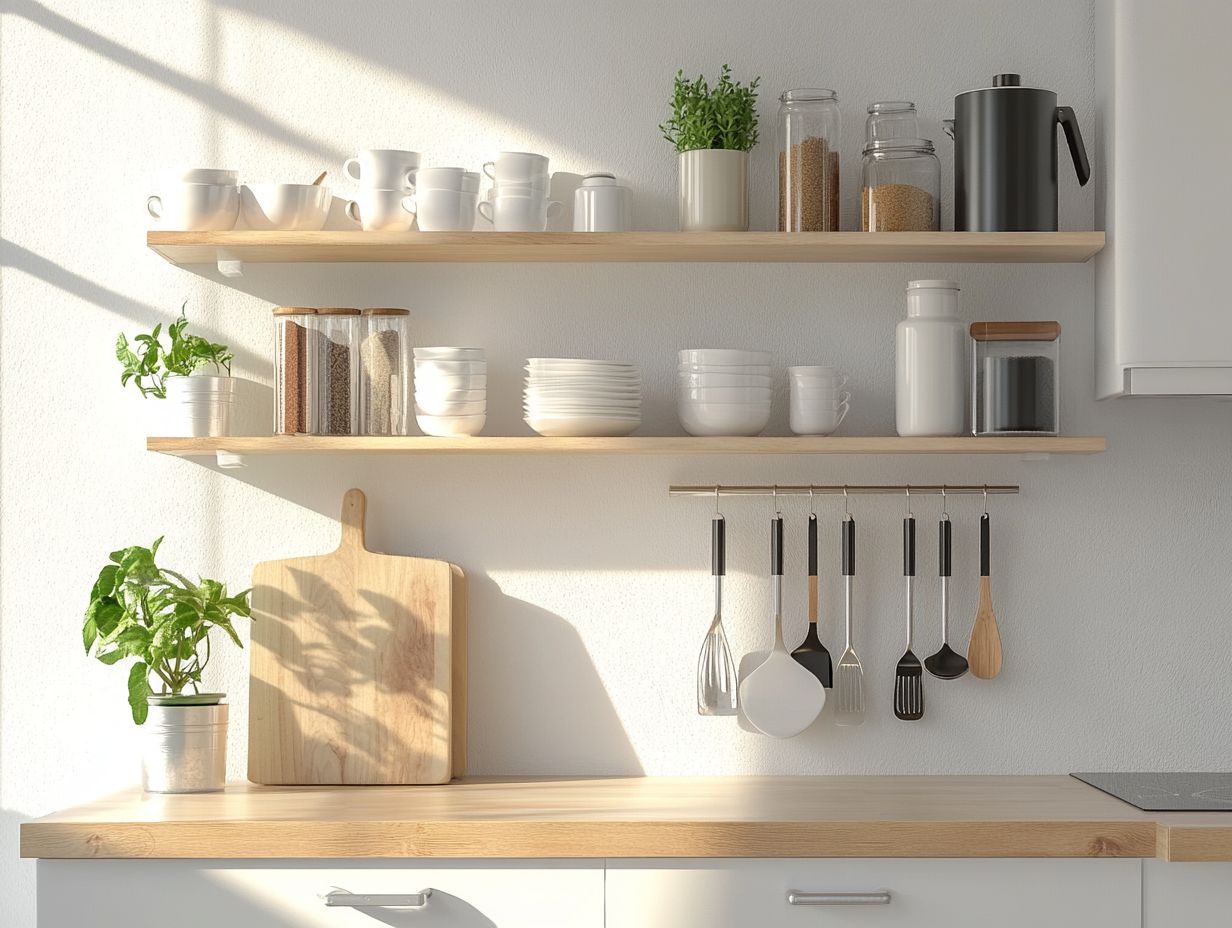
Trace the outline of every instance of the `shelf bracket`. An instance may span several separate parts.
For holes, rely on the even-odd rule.
[[[243,276],[243,261],[241,260],[219,257],[217,260],[217,268],[220,275],[226,278],[233,279]]]

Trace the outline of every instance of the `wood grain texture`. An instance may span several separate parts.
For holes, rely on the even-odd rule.
[[[451,575],[452,616],[450,636],[451,640],[451,704],[450,708],[451,728],[451,771],[454,778],[464,777],[467,760],[468,718],[468,699],[469,609],[468,588],[464,572],[455,565],[450,565]]]
[[[1020,322],[972,322],[969,328],[970,336],[976,341],[1055,341],[1060,336],[1061,326],[1057,321],[1024,321]]]
[[[451,233],[331,231],[307,232],[181,232],[149,231],[147,246],[172,263],[184,265],[230,260],[254,262],[712,262],[918,262],[1007,263],[1083,263],[1105,247],[1103,232],[980,233],[976,232],[825,232],[803,233],[763,232],[694,233],[660,232],[586,233],[513,233],[479,232]]]
[[[341,544],[333,554],[260,563],[254,568],[248,771],[253,782],[272,784],[408,784],[448,782],[452,769],[452,595],[455,579],[450,565],[443,561],[371,553],[364,545],[365,500],[361,491],[349,490],[343,499]]]
[[[945,438],[906,438],[894,436],[844,437],[806,437],[788,436],[734,437],[640,436],[617,438],[550,438],[539,436],[486,436],[451,438],[416,436],[284,436],[263,437],[197,438],[148,437],[147,450],[179,456],[206,456],[222,451],[241,455],[290,454],[583,454],[693,455],[748,454],[1094,454],[1107,449],[1104,437],[965,436]]]
[[[856,777],[786,777],[461,780],[447,786],[355,789],[267,787],[239,784],[220,794],[156,796],[130,792],[22,825],[22,854],[34,857],[304,858],[341,857],[1154,857],[1161,843],[1156,818],[1065,776]]]
[[[970,670],[975,677],[982,679],[993,679],[1000,673],[1002,665],[1002,648],[991,598],[990,578],[983,575],[980,579],[980,596],[976,616],[969,641],[967,658]]]

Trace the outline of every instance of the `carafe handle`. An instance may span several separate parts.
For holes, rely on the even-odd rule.
[[[1080,185],[1085,186],[1090,179],[1091,173],[1090,165],[1085,147],[1074,111],[1070,106],[1058,106],[1056,113],[1056,117],[1064,131],[1074,164]]]

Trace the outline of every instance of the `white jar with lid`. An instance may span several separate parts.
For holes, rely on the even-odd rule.
[[[907,289],[908,318],[898,324],[896,331],[896,429],[900,436],[956,436],[964,433],[966,403],[965,374],[966,330],[959,317],[959,285],[950,280],[918,280],[909,282]]]
[[[630,228],[628,188],[617,185],[614,175],[607,173],[593,173],[585,176],[575,192],[573,227],[574,232],[613,232],[626,231]]]

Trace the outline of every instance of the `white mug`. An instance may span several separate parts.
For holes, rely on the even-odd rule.
[[[413,199],[413,211],[417,213],[418,229],[425,232],[464,232],[473,230],[478,193],[444,189],[418,188]]]
[[[183,182],[188,183],[205,184],[229,186],[238,186],[238,171],[227,169],[203,168],[188,167],[172,169],[161,172],[160,176],[161,186]]]
[[[548,200],[543,195],[507,195],[501,194],[478,204],[478,212],[482,217],[493,225],[497,232],[541,232],[546,230],[548,220],[559,214],[563,208],[561,202]]]
[[[460,167],[433,167],[420,169],[416,175],[415,183],[417,189],[434,189],[451,190],[472,193],[478,193],[480,177],[479,172],[472,172]]]
[[[409,231],[415,219],[415,199],[403,190],[362,189],[356,200],[348,201],[345,208],[346,215],[353,220],[360,223],[364,231]]]
[[[546,156],[534,153],[501,151],[495,161],[486,162],[483,166],[483,171],[489,178],[498,183],[507,182],[525,182],[533,180],[548,173],[549,160]]]
[[[352,180],[360,182],[365,187],[380,189],[410,189],[414,183],[414,176],[419,167],[420,153],[411,151],[386,149],[368,149],[359,151],[357,157],[347,159],[343,165],[343,173]]]
[[[835,431],[845,418],[849,408],[850,393],[838,394],[836,400],[821,402],[801,397],[793,391],[790,398],[789,425],[792,432],[798,435],[828,435]]]
[[[147,200],[147,212],[163,229],[181,231],[220,231],[232,229],[236,225],[240,204],[239,186],[182,182],[165,184],[161,194],[150,196]]]

